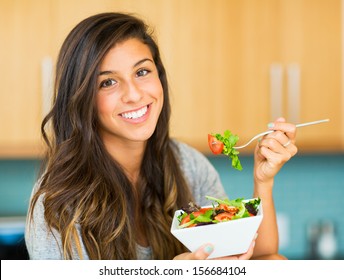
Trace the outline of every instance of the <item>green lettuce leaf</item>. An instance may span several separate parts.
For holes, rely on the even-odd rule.
[[[239,159],[238,155],[239,153],[234,147],[239,139],[240,138],[236,135],[232,134],[229,130],[225,130],[223,137],[220,133],[212,134],[212,135],[216,137],[217,140],[221,141],[224,145],[224,147],[222,153],[223,154],[227,156],[231,159],[233,168],[238,170],[242,170],[242,166]]]

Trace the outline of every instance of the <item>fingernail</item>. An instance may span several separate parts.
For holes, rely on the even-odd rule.
[[[272,122],[267,125],[269,129],[270,129],[274,128],[275,124]]]
[[[256,240],[258,236],[258,233],[256,233],[254,237],[254,240]]]
[[[214,248],[212,245],[208,245],[206,246],[205,246],[203,250],[204,250],[205,253],[209,254],[213,252]]]

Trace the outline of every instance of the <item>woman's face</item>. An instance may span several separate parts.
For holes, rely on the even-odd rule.
[[[98,116],[100,123],[100,131],[103,141],[109,144],[135,142],[144,142],[151,137],[156,127],[157,122],[163,106],[163,89],[159,77],[157,69],[152,57],[149,47],[137,39],[133,38],[117,44],[106,54],[101,64],[97,82],[98,90],[96,101],[98,112]]]

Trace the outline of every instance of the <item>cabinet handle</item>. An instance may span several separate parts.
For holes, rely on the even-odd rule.
[[[288,122],[295,123],[300,123],[300,89],[301,73],[299,64],[295,63],[290,64],[286,66],[287,82],[287,97],[284,97],[283,90],[283,68],[282,64],[278,63],[273,63],[270,67],[270,100],[271,120],[275,120],[277,117],[284,116],[288,118]],[[283,105],[285,100],[287,102],[287,106]]]
[[[287,111],[288,117],[288,121],[292,123],[298,123],[300,120],[300,114],[299,116],[300,108],[300,76],[301,76],[299,64],[293,63],[294,64],[289,64],[287,67],[287,91],[288,113]]]
[[[275,120],[278,117],[283,116],[283,69],[282,64],[276,63],[274,63],[270,65],[270,100],[271,120]]]
[[[53,80],[53,62],[51,57],[45,57],[42,59],[41,66],[41,75],[42,81],[41,79],[42,85],[41,83],[42,100],[41,98],[42,106],[42,117],[44,118],[50,110],[51,109],[53,93],[52,78]]]

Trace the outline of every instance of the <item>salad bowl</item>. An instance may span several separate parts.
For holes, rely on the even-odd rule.
[[[180,227],[180,222],[178,217],[185,212],[182,210],[178,210],[175,212],[171,226],[171,233],[187,248],[192,252],[196,250],[206,243],[210,243],[214,245],[214,249],[208,258],[215,258],[240,254],[247,252],[263,218],[263,211],[262,202],[260,201],[257,214],[253,216],[226,221],[213,224],[183,228]],[[201,208],[208,208],[213,206],[205,206]],[[251,200],[243,200],[247,202]]]

